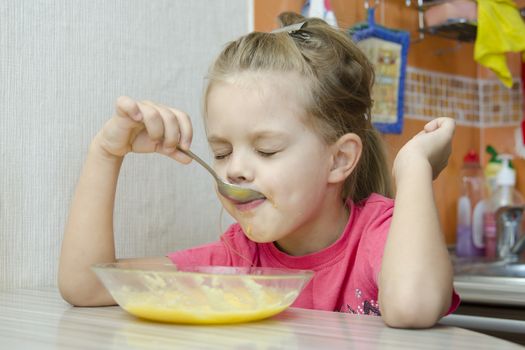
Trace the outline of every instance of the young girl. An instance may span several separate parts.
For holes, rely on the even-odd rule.
[[[205,123],[208,140],[215,158],[214,166],[220,176],[232,183],[259,191],[266,197],[246,203],[234,202],[218,194],[221,203],[237,222],[226,231],[218,242],[139,261],[172,262],[180,266],[193,265],[259,266],[315,270],[315,276],[293,305],[298,307],[356,313],[381,315],[387,324],[394,327],[430,327],[459,304],[452,287],[452,270],[433,198],[432,181],[447,164],[454,128],[453,119],[441,118],[431,121],[399,151],[393,166],[396,189],[395,204],[391,198],[390,177],[381,140],[371,124],[370,116],[373,70],[368,61],[346,34],[331,27],[319,19],[305,19],[292,13],[280,16],[284,29],[271,33],[252,33],[228,44],[211,67],[205,97]],[[114,301],[90,270],[91,264],[116,261],[113,234],[113,210],[118,174],[125,154],[158,152],[185,164],[191,160],[175,148],[190,149],[193,129],[189,117],[179,110],[151,102],[122,97],[117,100],[116,113],[94,138],[73,200],[60,258],[59,287],[64,299],[74,305],[112,305]]]

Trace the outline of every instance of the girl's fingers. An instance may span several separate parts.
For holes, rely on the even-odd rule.
[[[157,147],[157,152],[166,155],[183,163],[187,163],[191,162],[191,158],[176,149],[181,143],[180,139],[190,140],[186,142],[188,145],[185,149],[189,148],[189,144],[191,141],[191,123],[188,116],[184,113],[159,104],[155,104],[149,101],[144,101],[143,103],[155,109],[159,114],[163,122],[164,132],[162,144]],[[179,120],[183,123],[186,132],[181,131],[181,124]]]
[[[433,120],[429,122],[424,126],[424,131],[426,132],[430,132],[436,129],[437,128],[437,124],[435,120]]]
[[[131,98],[127,96],[120,96],[116,102],[116,111],[118,116],[125,118],[130,118],[136,122],[140,122],[143,118],[139,107],[137,102]]]
[[[161,143],[164,137],[165,130],[163,121],[161,116],[158,110],[150,105],[142,102],[137,102],[138,106],[143,117],[142,120],[146,128],[148,134],[151,139],[152,140],[157,143]]]
[[[158,147],[158,143],[157,143],[151,139],[146,129],[144,128],[134,136],[132,145],[131,146],[131,151],[138,153],[151,153],[155,152]]]
[[[454,135],[455,131],[455,127],[456,123],[454,119],[448,118],[442,118],[440,125],[440,127],[444,128],[451,136],[451,137]]]
[[[193,133],[191,121],[189,116],[185,113],[177,109],[171,108],[166,107],[174,114],[177,120],[180,133],[179,145],[180,145],[182,149],[189,150],[192,140]]]
[[[162,143],[162,149],[168,153],[172,153],[176,151],[176,148],[179,143],[180,136],[180,132],[178,122],[176,117],[169,109],[164,107],[160,105],[156,105],[148,101],[143,102],[148,105],[157,110],[162,120],[164,128],[164,133]]]
[[[434,119],[433,120],[429,122],[423,127],[426,132],[430,132],[439,129],[443,129],[443,131],[447,131],[448,132],[453,133],[455,128],[455,122],[453,119],[445,117],[442,117]]]
[[[138,102],[127,96],[122,96],[117,99],[116,106],[116,117],[112,119],[112,123],[121,126],[114,129],[129,128],[130,133],[127,138],[133,152],[143,153],[156,152],[166,155],[183,163],[187,163],[191,162],[191,158],[177,150],[177,145],[184,149],[189,149],[192,139],[192,126],[189,116],[185,113],[176,109],[165,106],[148,101],[142,101]]]
[[[162,109],[166,115],[170,115],[169,121],[171,126],[176,133],[176,141],[173,147],[179,146],[183,149],[189,149],[191,141],[191,123],[188,116],[184,113],[174,109],[168,107],[162,106]],[[188,156],[175,148],[171,149],[171,143],[167,149],[167,155],[173,158],[182,163],[187,164],[193,160]],[[166,128],[166,134],[168,134],[168,130]],[[174,118],[173,120],[171,116]]]

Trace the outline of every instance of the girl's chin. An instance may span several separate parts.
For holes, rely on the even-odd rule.
[[[253,225],[244,225],[246,226],[241,225],[245,234],[247,238],[256,243],[270,243],[274,241],[273,237],[268,237],[267,233],[262,235],[261,234],[257,234],[257,232],[253,227]]]

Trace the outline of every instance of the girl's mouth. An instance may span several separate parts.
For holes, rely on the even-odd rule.
[[[245,202],[233,202],[237,210],[242,211],[248,211],[253,209],[257,207],[266,201],[266,198],[262,198],[260,199],[256,199],[251,201]]]

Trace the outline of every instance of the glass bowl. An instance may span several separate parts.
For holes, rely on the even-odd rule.
[[[97,264],[91,267],[118,304],[126,311],[140,318],[163,322],[193,324],[221,324],[245,322],[263,319],[274,315],[284,310],[294,302],[313,275],[313,271],[254,267],[197,266],[177,268],[176,265],[124,262],[120,263]]]

